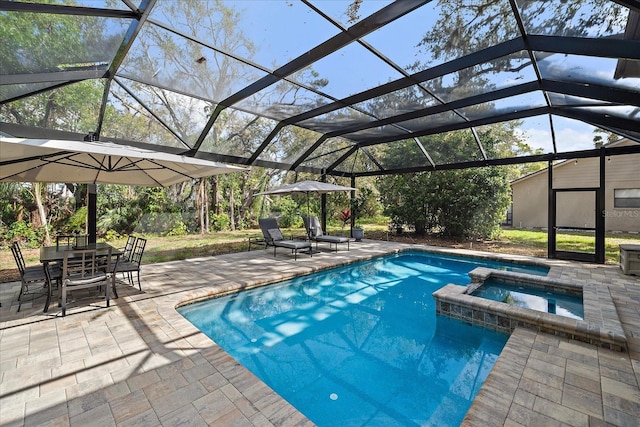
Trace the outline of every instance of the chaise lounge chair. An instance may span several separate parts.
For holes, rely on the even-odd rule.
[[[300,249],[308,249],[311,256],[312,256],[311,245],[309,241],[291,240],[285,240],[276,220],[273,218],[264,218],[259,220],[259,224],[261,229],[267,246],[274,246],[274,258],[276,255],[276,251],[278,247],[291,249],[294,254],[294,260],[297,260],[297,254]]]
[[[316,216],[312,216],[308,217],[304,217],[303,220],[307,233],[310,239],[316,242],[316,249],[319,242],[324,242],[329,243],[330,250],[332,249],[332,245],[335,245],[335,251],[338,252],[338,244],[343,243],[347,243],[347,249],[350,250],[349,245],[350,239],[347,237],[327,235],[323,232],[322,228],[318,219]]]

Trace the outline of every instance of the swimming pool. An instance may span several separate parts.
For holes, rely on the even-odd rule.
[[[325,271],[264,287],[181,307],[179,312],[247,368],[319,426],[382,425],[459,425],[474,398],[508,339],[509,335],[468,325],[457,320],[436,315],[432,293],[447,283],[469,283],[468,272],[479,265],[488,266],[485,261],[415,252],[406,252]],[[487,262],[493,267],[508,268],[506,264]],[[527,267],[510,265],[519,270]]]

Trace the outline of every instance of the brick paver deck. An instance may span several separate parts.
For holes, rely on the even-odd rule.
[[[142,266],[142,292],[123,283],[118,286],[120,296],[107,310],[102,303],[72,308],[63,319],[54,303],[48,314],[42,314],[43,299],[25,303],[21,312],[16,314],[19,285],[15,283],[0,285],[0,424],[4,426],[41,425],[116,426],[151,425],[228,425],[247,426],[312,425],[305,417],[239,364],[176,312],[176,306],[187,301],[206,298],[217,293],[250,287],[336,265],[415,246],[387,242],[366,241],[350,245],[352,250],[298,257],[296,262],[283,250],[275,259],[272,252],[263,250]],[[595,283],[608,287],[615,306],[607,309],[617,311],[629,344],[629,351],[617,352],[526,329],[516,329],[463,421],[467,426],[596,425],[638,426],[640,416],[640,278],[622,275],[618,267],[553,261],[550,276],[566,280]]]

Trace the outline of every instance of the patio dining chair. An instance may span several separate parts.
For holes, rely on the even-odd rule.
[[[86,249],[68,250],[64,252],[62,272],[61,301],[62,316],[65,316],[70,292],[75,293],[74,297],[78,296],[77,290],[86,289],[98,289],[100,292],[103,288],[105,292],[106,307],[110,307],[110,293],[111,275],[108,271],[108,265],[111,263],[112,251],[109,247],[106,254],[97,254],[96,249]]]
[[[133,235],[129,235],[127,239],[127,241],[123,249],[122,247],[121,249],[123,252],[121,256],[120,257],[120,261],[129,261],[131,257],[137,238],[137,237]]]
[[[41,296],[47,296],[47,300],[43,311],[47,313],[51,295],[51,287],[54,280],[59,282],[61,278],[61,271],[57,266],[46,264],[35,266],[26,266],[26,264],[18,242],[13,242],[11,249],[14,259],[18,268],[21,281],[21,287],[18,298],[18,312],[20,311],[25,296],[32,295],[32,301]]]
[[[56,247],[64,246],[69,247],[78,248],[82,247],[86,247],[88,243],[88,234],[58,234],[56,237]]]
[[[128,260],[124,259],[118,263],[116,272],[128,275],[129,283],[133,286],[133,273],[135,272],[137,276],[138,285],[141,292],[140,271],[141,261],[147,241],[147,239],[139,237],[136,241],[130,256]]]

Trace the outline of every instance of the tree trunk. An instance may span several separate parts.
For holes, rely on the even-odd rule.
[[[212,195],[211,206],[215,215],[219,215],[220,213],[219,200],[220,202],[219,185],[219,177],[216,175],[212,177],[212,184],[211,193]]]
[[[206,230],[205,215],[204,216],[205,204],[205,182],[204,178],[200,178],[198,186],[198,189],[196,201],[199,218],[201,234],[204,234]]]
[[[41,194],[43,185],[40,183],[33,183],[33,189],[34,201],[35,201],[40,219],[40,224],[45,230],[45,236],[44,245],[51,245],[51,239],[49,231],[47,224],[47,217],[44,206],[42,202],[42,196]]]
[[[230,210],[230,227],[232,231],[236,230],[235,219],[235,208],[234,191],[232,186],[230,189],[229,212]]]
[[[205,230],[208,234],[211,230],[210,225],[210,218],[209,193],[206,188],[208,188],[207,183],[208,182],[207,178],[202,178],[203,182],[203,204],[202,202],[204,219]]]

